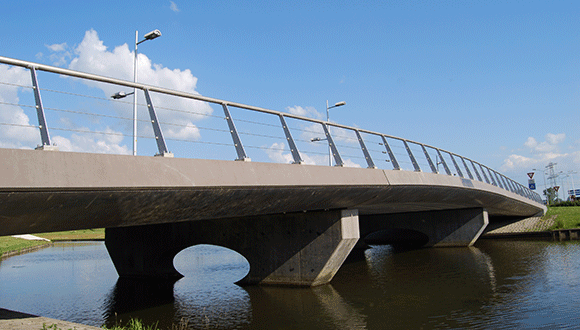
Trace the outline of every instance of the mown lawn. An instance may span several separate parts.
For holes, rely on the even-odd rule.
[[[92,229],[69,231],[47,233],[33,234],[40,237],[46,238],[52,241],[66,241],[89,240],[103,240],[105,235],[105,230],[101,228],[102,229]]]
[[[569,206],[565,207],[549,207],[544,219],[552,216],[557,215],[554,226],[549,229],[563,229],[580,228],[580,206]]]
[[[90,240],[100,240],[104,239],[104,229],[89,229],[85,230],[81,230],[59,232],[35,234],[37,236],[48,239],[52,241],[67,241]],[[0,257],[6,253],[16,251],[20,251],[24,249],[40,245],[50,244],[45,241],[27,240],[19,238],[15,238],[10,236],[5,236],[0,238]]]
[[[0,237],[0,257],[7,252],[18,251],[35,246],[47,244],[49,242],[43,241],[36,241],[26,240],[18,238],[14,238],[9,236]]]

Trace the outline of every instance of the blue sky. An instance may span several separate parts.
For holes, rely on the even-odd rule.
[[[331,121],[426,143],[479,161],[526,185],[526,173],[555,162],[557,172],[580,171],[580,42],[580,4],[574,1],[278,1],[89,1],[85,2],[39,1],[27,7],[20,1],[3,1],[2,38],[0,42],[0,55],[132,80],[132,57],[135,29],[142,35],[154,29],[162,30],[162,37],[138,46],[144,62],[139,67],[140,81],[280,111],[299,113],[316,118],[325,118],[325,102],[347,101],[346,106],[331,110]],[[131,148],[131,139],[84,139],[63,133],[59,136],[62,148],[79,151],[128,153]],[[191,128],[203,125],[198,119],[175,116],[175,120],[189,124],[191,129],[174,128],[170,136],[196,139],[200,133]],[[24,137],[19,142],[5,132],[3,147],[33,147],[40,142]],[[559,178],[558,184],[580,186],[580,175]],[[200,105],[199,112],[217,114],[220,109]],[[13,98],[30,99],[32,95],[20,90]],[[542,170],[536,176],[539,187],[543,188]],[[323,163],[322,158],[312,155],[312,163]],[[151,154],[143,145],[138,154]],[[105,97],[109,89],[95,91]],[[22,72],[12,73],[14,81]],[[36,118],[29,114],[31,125]]]

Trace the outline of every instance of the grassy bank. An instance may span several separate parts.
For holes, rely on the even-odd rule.
[[[33,234],[36,236],[48,239],[52,241],[62,241],[97,240],[103,240],[105,235],[105,229],[87,229],[85,230],[66,231],[60,232],[47,233]]]
[[[554,230],[557,229],[563,229],[580,228],[580,206],[562,206],[558,207],[549,207],[547,212],[544,218],[548,218],[556,215],[555,224],[550,229]]]
[[[33,248],[39,246],[50,244],[49,242],[43,241],[33,241],[10,237],[9,235],[4,237],[0,237],[0,257],[4,256],[10,253],[18,253],[28,249]]]
[[[136,319],[131,319],[126,326],[117,325],[110,328],[103,326],[102,328],[106,330],[163,330],[158,328],[157,324],[147,326],[143,324],[142,320]],[[183,318],[179,324],[173,324],[169,330],[184,330],[188,329],[188,321]],[[65,330],[60,328],[55,324],[49,326],[44,323],[42,330]]]
[[[104,229],[90,229],[86,230],[82,230],[48,233],[36,234],[34,235],[51,240],[52,242],[59,241],[68,241],[91,240],[104,240]],[[20,252],[37,247],[50,244],[50,242],[43,241],[29,240],[7,236],[0,237],[0,257],[4,257],[11,254]]]

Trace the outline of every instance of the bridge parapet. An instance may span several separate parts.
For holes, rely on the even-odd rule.
[[[113,109],[122,113],[123,101],[119,98],[131,94],[117,93],[114,99],[92,95],[84,95],[40,88],[37,71],[47,72],[83,80],[90,86],[97,86],[103,91],[126,87],[141,90],[145,101],[141,109],[147,108],[151,126],[147,132],[144,127],[142,132],[156,141],[158,156],[174,156],[168,149],[167,141],[172,141],[176,147],[185,142],[217,148],[229,148],[236,151],[236,161],[261,160],[267,153],[270,160],[282,160],[296,164],[317,163],[314,159],[326,157],[326,153],[319,152],[322,145],[312,142],[326,140],[336,166],[341,167],[353,163],[352,159],[359,159],[370,169],[382,168],[389,163],[392,170],[408,170],[416,172],[428,172],[486,183],[514,193],[538,203],[542,202],[540,195],[498,172],[478,162],[451,152],[426,144],[377,132],[297,115],[189,93],[35,63],[0,56],[0,63],[29,69],[31,77],[31,86],[15,85],[15,88],[32,88],[34,92],[34,104],[12,104],[1,102],[0,106],[10,106],[32,108],[38,119],[38,126],[13,122],[0,122],[1,126],[39,128],[41,143],[38,149],[55,151],[56,147],[49,131],[50,119],[60,119],[56,116],[47,116],[47,112],[89,116],[98,120],[125,120],[126,124],[133,119],[112,115]],[[94,111],[88,112],[70,109],[61,109],[45,107],[41,98],[41,91],[58,94],[50,101],[55,103],[60,98],[71,94],[84,99],[96,100],[103,112]],[[132,135],[115,132],[108,126],[102,131],[65,127],[50,129],[76,133],[98,134],[121,140]],[[216,121],[205,127],[192,124],[192,118]],[[244,119],[233,120],[232,109],[246,111]],[[223,116],[211,115],[210,106],[222,107]],[[201,130],[207,131],[208,140],[203,141],[198,137]],[[193,111],[202,101],[207,111]],[[279,139],[269,146],[263,146],[267,139]],[[246,149],[262,150],[251,155],[247,154]],[[165,117],[174,117],[175,122],[161,121]],[[226,152],[207,159],[220,159]],[[359,155],[348,155],[348,151],[356,151]],[[4,85],[14,85],[7,81],[0,81]],[[105,101],[115,103],[103,107]],[[214,134],[221,134],[221,139],[214,138]],[[194,157],[203,158],[201,153],[196,153]],[[171,133],[164,135],[162,127]],[[189,152],[192,148],[184,147],[183,151]],[[224,140],[224,136],[229,136],[230,142]],[[158,105],[173,104],[168,107]],[[284,154],[287,147],[290,153]]]

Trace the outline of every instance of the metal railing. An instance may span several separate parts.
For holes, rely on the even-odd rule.
[[[433,173],[440,174],[439,165],[442,165],[444,175],[456,175],[464,179],[475,180],[496,186],[542,204],[540,195],[506,176],[482,164],[454,153],[425,144],[381,133],[297,115],[189,93],[86,73],[30,62],[0,56],[0,63],[26,68],[30,70],[35,101],[35,108],[38,119],[38,126],[28,125],[19,125],[39,128],[42,144],[39,149],[56,149],[51,141],[36,71],[38,70],[67,76],[142,90],[145,97],[159,156],[174,156],[168,150],[165,138],[150,93],[156,93],[205,102],[222,107],[228,130],[213,127],[206,129],[230,134],[239,161],[246,161],[250,160],[239,134],[253,135],[263,139],[271,136],[254,132],[239,132],[230,112],[230,108],[239,108],[277,117],[280,124],[262,124],[282,130],[294,164],[304,164],[303,153],[299,149],[292,132],[297,131],[316,133],[316,131],[292,128],[287,123],[287,118],[310,124],[320,125],[325,138],[311,139],[315,141],[326,140],[336,166],[344,166],[345,162],[342,157],[339,148],[359,149],[368,168],[373,169],[378,168],[370,152],[385,154],[389,157],[385,161],[391,164],[393,170],[403,170],[401,163],[409,163],[413,171],[420,172],[424,169]],[[384,150],[368,149],[363,135],[369,139],[377,139]],[[336,138],[343,140],[350,139],[359,146],[340,146],[335,143]],[[354,137],[339,136],[332,130],[350,132]],[[398,159],[393,149],[397,142],[402,150]],[[51,109],[57,111],[62,111],[83,114],[91,114],[78,111]],[[206,143],[223,146],[227,144],[213,141]],[[131,119],[107,115],[100,116],[123,119]],[[20,126],[12,123],[0,123],[0,125]],[[238,120],[238,122],[252,123],[248,120]],[[302,138],[301,142],[311,142]],[[99,132],[105,134],[117,134],[115,133]],[[167,123],[165,125],[180,125]],[[21,106],[17,104],[10,105]]]

